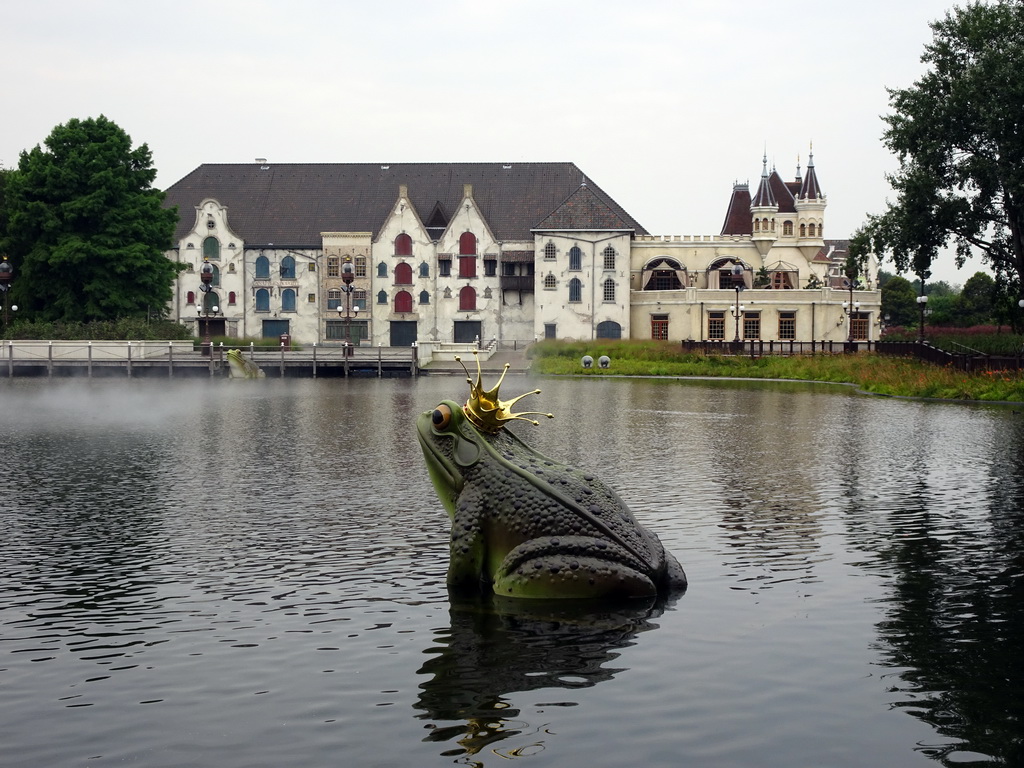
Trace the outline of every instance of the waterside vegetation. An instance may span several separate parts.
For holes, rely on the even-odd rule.
[[[676,342],[602,340],[579,342],[545,340],[531,347],[532,371],[549,375],[724,377],[811,381],[852,384],[864,391],[881,395],[979,401],[1024,402],[1024,372],[1003,371],[968,373],[907,358],[884,356],[873,353],[770,356],[753,357],[683,352]],[[607,369],[582,367],[581,360],[587,354],[596,361],[601,356],[608,356],[612,362]]]

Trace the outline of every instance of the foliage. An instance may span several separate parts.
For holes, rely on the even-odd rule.
[[[977,272],[965,282],[959,297],[956,326],[966,327],[978,325],[989,322],[993,319],[993,311],[997,296],[995,280],[988,274],[983,272]]]
[[[917,296],[910,282],[900,276],[890,276],[881,287],[881,310],[887,324],[897,326],[910,325],[919,321],[919,309],[916,300]]]
[[[966,328],[926,326],[926,340],[938,348],[953,352],[961,351],[966,347],[987,355],[1016,356],[1024,353],[1024,335],[1001,332],[996,326],[977,326]],[[912,341],[918,339],[918,329],[891,328],[886,331],[885,340],[905,340]]]
[[[854,384],[865,391],[883,395],[1013,402],[1024,402],[1024,372],[967,373],[906,358],[883,356],[870,353],[750,357],[683,353],[679,347],[667,342],[619,342],[599,340],[592,342],[545,341],[531,347],[534,371],[543,374],[594,376],[607,375],[636,375],[726,377],[795,380]],[[612,362],[608,369],[582,369],[579,360],[585,353],[593,356],[608,355]]]
[[[885,117],[884,143],[899,157],[900,168],[888,178],[898,196],[882,215],[871,216],[856,236],[868,238],[876,252],[890,255],[899,271],[909,270],[926,280],[938,251],[952,240],[959,265],[977,248],[991,266],[997,282],[1019,292],[1024,266],[1024,133],[1018,129],[1024,109],[1024,4],[1019,0],[995,0],[989,3],[973,3],[948,11],[943,19],[932,24],[933,39],[926,47],[921,60],[931,68],[909,88],[889,90],[892,114]]]
[[[113,321],[94,321],[88,322],[74,321],[18,320],[13,322],[2,337],[6,339],[87,340],[177,340],[190,338],[190,332],[185,326],[170,320],[163,320],[150,321],[145,318],[121,318]]]
[[[3,243],[15,269],[11,299],[27,317],[47,321],[111,320],[122,317],[146,316],[163,310],[172,297],[172,283],[179,268],[162,254],[170,245],[177,218],[176,211],[162,208],[164,193],[151,187],[155,174],[147,145],[132,148],[130,137],[113,122],[102,116],[83,120],[74,119],[53,129],[44,145],[21,153],[18,168],[7,176],[5,208],[9,217]]]

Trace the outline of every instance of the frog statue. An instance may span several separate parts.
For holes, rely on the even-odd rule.
[[[521,398],[541,392],[537,389],[505,402],[497,396],[505,371],[493,389],[483,390],[478,358],[476,383],[466,371],[471,393],[464,406],[447,400],[416,418],[417,433],[434,488],[452,520],[447,584],[455,592],[488,592],[512,598],[648,598],[684,590],[687,582],[682,566],[664,548],[657,536],[640,525],[617,494],[590,473],[553,460],[537,452],[505,428],[508,421],[519,420],[537,424],[529,415],[552,415],[533,412],[512,413],[512,406]]]

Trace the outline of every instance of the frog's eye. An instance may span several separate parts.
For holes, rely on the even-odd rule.
[[[451,408],[447,405],[442,403],[436,407],[432,414],[432,422],[434,429],[443,430],[447,428],[451,422],[452,416]]]

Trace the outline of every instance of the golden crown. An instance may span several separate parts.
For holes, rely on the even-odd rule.
[[[524,417],[531,415],[538,415],[554,418],[552,413],[530,412],[512,413],[511,409],[514,404],[524,397],[535,394],[539,394],[541,390],[537,389],[526,393],[507,401],[501,401],[498,395],[499,389],[509,367],[507,362],[497,383],[491,390],[483,390],[479,354],[475,350],[473,354],[476,360],[477,376],[475,384],[460,355],[455,358],[467,373],[467,381],[470,385],[470,395],[463,409],[470,421],[483,431],[493,434],[501,430],[506,422],[514,420],[523,420],[538,426],[538,421]]]

